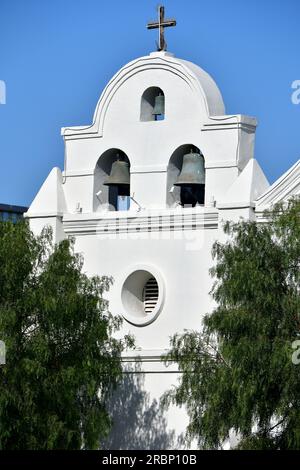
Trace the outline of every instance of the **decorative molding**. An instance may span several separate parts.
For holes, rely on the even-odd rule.
[[[61,128],[61,134],[66,142],[68,140],[72,140],[93,139],[99,139],[103,137],[103,136],[98,134],[97,131],[94,130],[90,132],[86,132],[83,130],[81,131],[76,127],[76,131],[74,130],[73,133],[65,133],[65,129],[75,129],[75,128]],[[83,129],[89,129],[93,126],[89,126],[87,127],[83,127]]]
[[[132,350],[127,350],[123,352],[122,351],[121,358],[123,362],[134,362],[138,360],[142,360],[145,362],[152,362],[156,361],[161,362],[162,360],[162,355],[166,355],[169,351],[169,349],[153,349],[149,350],[145,349],[136,349]]]
[[[210,117],[208,121],[204,123],[201,132],[220,130],[224,130],[239,129],[251,132],[255,132],[257,125],[257,120],[252,117],[244,115],[226,115],[222,116],[218,116]]]
[[[233,210],[238,209],[253,208],[255,207],[255,203],[250,201],[240,201],[242,202],[237,202],[223,203],[221,202],[217,204],[217,208],[221,210]]]
[[[130,170],[130,174],[147,173],[162,173],[167,172],[167,165],[163,164],[158,164],[160,165],[136,165],[131,167]]]
[[[37,213],[32,213],[29,211],[23,214],[24,219],[25,218],[35,219],[33,218],[52,218],[57,217],[62,218],[64,214],[61,212]]]
[[[121,360],[123,367],[123,373],[136,374],[143,373],[179,373],[183,372],[179,369],[178,363],[172,362],[165,364],[162,356],[167,354],[169,351],[169,349],[155,349],[151,350],[137,349],[136,350],[124,351],[121,356]]]
[[[220,161],[215,161],[207,163],[205,161],[205,169],[225,168],[237,168],[237,162],[234,160],[218,160]]]
[[[156,212],[145,211],[130,213],[130,210],[124,217],[124,213],[121,215],[93,214],[66,214],[63,219],[63,227],[66,234],[71,235],[96,235],[102,237],[118,236],[122,234],[141,233],[185,231],[187,230],[214,229],[218,228],[218,211],[214,210],[206,210],[202,208],[201,213],[196,210],[192,211],[188,209],[166,211],[165,213],[156,211]]]
[[[70,171],[70,170],[62,172],[63,177],[67,178],[72,177],[90,176],[94,176],[94,170],[88,169],[85,169],[81,170],[74,170]]]

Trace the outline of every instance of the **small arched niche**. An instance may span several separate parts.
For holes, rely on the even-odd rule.
[[[105,211],[128,210],[130,203],[130,185],[124,194],[124,190],[120,191],[117,186],[108,186],[104,184],[111,174],[112,164],[118,160],[127,162],[130,170],[130,162],[126,154],[122,150],[115,148],[111,148],[104,152],[100,157],[97,162],[94,173],[93,208],[94,212],[101,211]]]
[[[205,184],[193,185],[192,186],[186,185],[186,187],[175,185],[182,170],[184,156],[192,152],[197,153],[203,158],[203,155],[199,148],[192,144],[184,144],[177,148],[173,153],[170,158],[167,170],[167,182],[166,201],[167,207],[176,207],[179,205],[183,207],[193,207],[197,205],[204,205],[205,195]]]
[[[142,96],[141,101],[141,105],[140,120],[145,122],[146,121],[155,121],[164,120],[165,114],[165,98],[164,93],[161,88],[157,87],[150,87],[145,90]]]

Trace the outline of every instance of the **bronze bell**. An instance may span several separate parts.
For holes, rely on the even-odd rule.
[[[155,96],[155,101],[154,108],[152,114],[152,115],[156,116],[163,115],[165,111],[164,112],[165,104],[164,95],[162,94],[158,94],[160,95]]]
[[[183,161],[181,171],[176,182],[175,181],[174,185],[179,186],[185,186],[198,185],[205,184],[205,176],[204,157],[200,153],[194,152],[192,149],[191,152],[183,156]]]
[[[107,186],[129,187],[130,183],[130,179],[129,166],[128,162],[119,160],[116,161],[112,163],[112,164],[110,176],[105,180],[103,184]]]

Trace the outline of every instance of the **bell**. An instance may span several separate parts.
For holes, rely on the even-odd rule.
[[[156,96],[155,97],[155,101],[154,108],[152,114],[152,115],[156,116],[163,115],[164,113],[164,105],[165,101],[164,99],[164,95],[160,94]]]
[[[199,153],[197,153],[192,150],[189,154],[184,154],[183,159],[182,168],[177,180],[173,185],[180,186],[185,186],[198,185],[205,184],[205,178],[204,157]]]
[[[110,176],[105,180],[103,184],[107,186],[117,186],[125,189],[125,187],[129,187],[130,183],[129,164],[125,161],[117,160],[112,164]]]

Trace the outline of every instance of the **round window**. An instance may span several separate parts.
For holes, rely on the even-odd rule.
[[[152,267],[148,269],[144,268],[136,269],[126,276],[122,286],[121,297],[122,303],[124,310],[123,315],[128,322],[138,325],[146,325],[155,320],[161,311],[164,297],[164,286],[163,281],[159,273]]]

